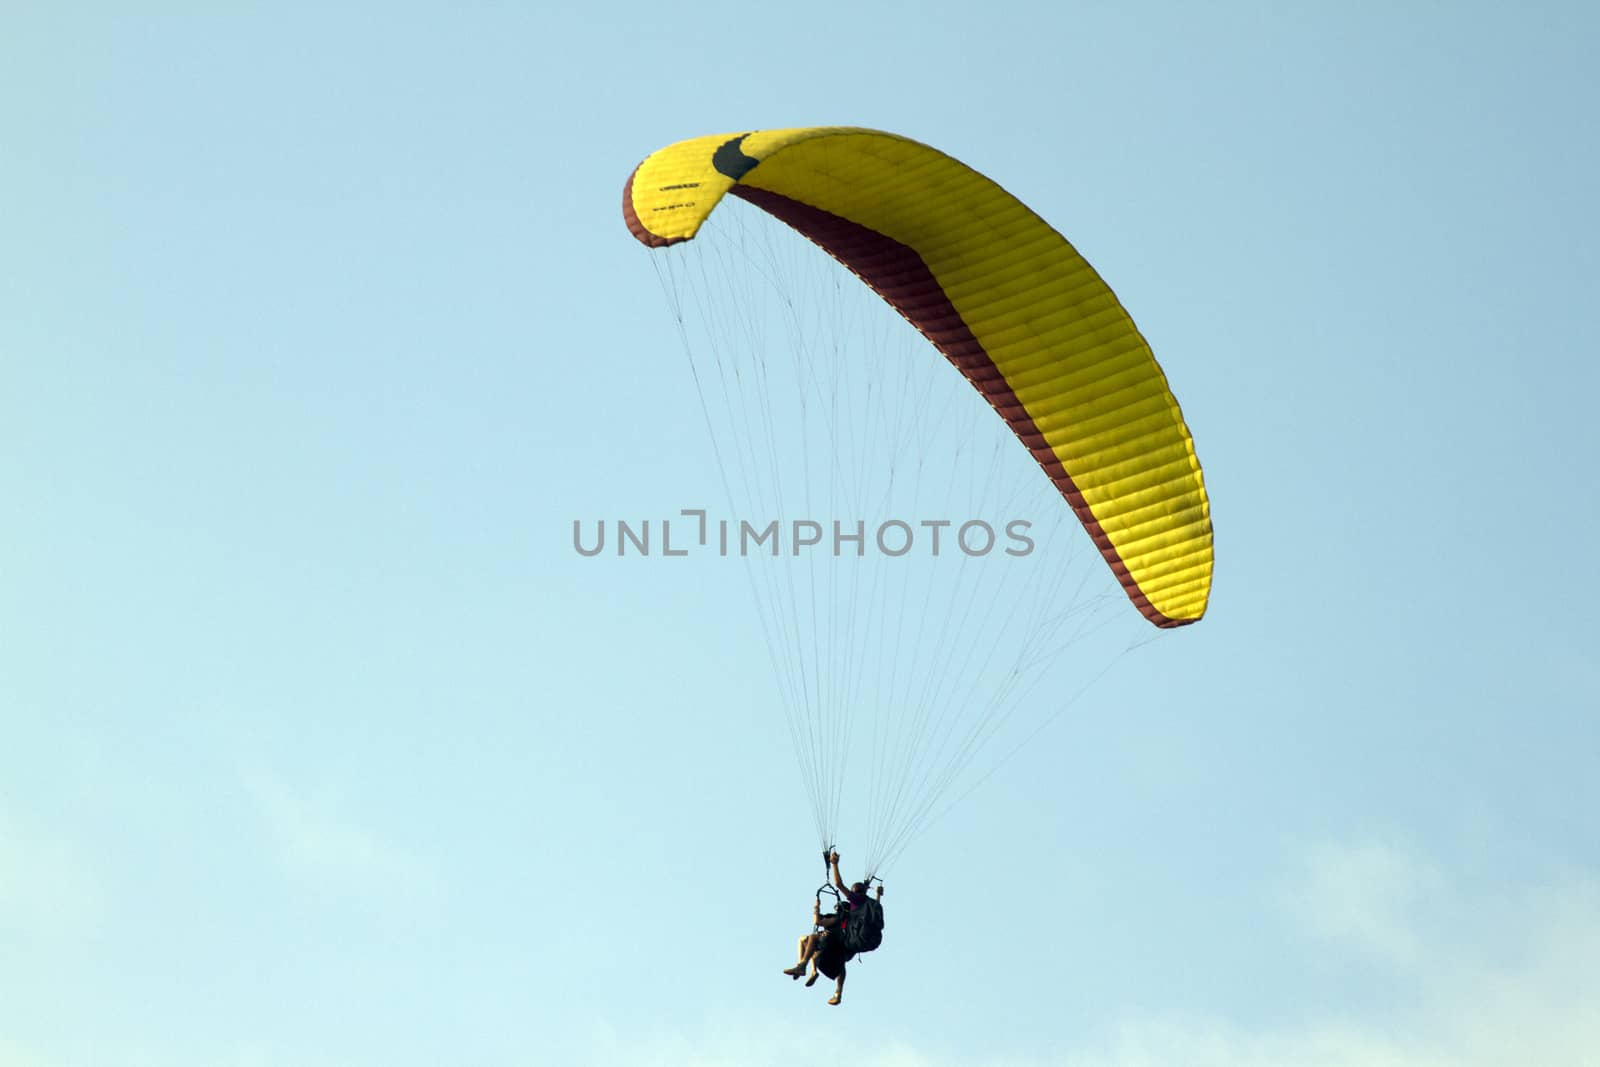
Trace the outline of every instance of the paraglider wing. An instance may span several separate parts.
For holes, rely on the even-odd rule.
[[[1202,473],[1181,410],[1143,337],[1106,283],[1062,236],[993,181],[935,149],[896,135],[856,128],[823,127],[709,136],[681,142],[651,154],[628,179],[623,198],[624,219],[636,239],[654,248],[689,240],[729,192],[769,212],[820,246],[872,288],[927,337],[993,406],[1061,492],[1142,615],[1159,627],[1196,622],[1206,609],[1212,573],[1212,531]]]

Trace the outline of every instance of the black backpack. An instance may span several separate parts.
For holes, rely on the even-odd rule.
[[[884,925],[884,915],[881,903],[870,897],[849,911],[844,930],[846,950],[852,954],[872,951],[881,945]]]

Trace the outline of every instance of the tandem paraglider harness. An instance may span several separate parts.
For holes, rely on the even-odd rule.
[[[884,915],[881,901],[872,898],[864,889],[861,903],[851,906],[835,886],[826,881],[815,893],[819,912],[823,896],[831,897],[834,903],[834,913],[838,920],[838,926],[827,934],[829,942],[838,941],[832,948],[843,951],[841,962],[847,961],[858,954],[873,951],[882,944],[884,925]],[[868,890],[874,882],[882,883],[880,879],[869,876],[865,883]]]

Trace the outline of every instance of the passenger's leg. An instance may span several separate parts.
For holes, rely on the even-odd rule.
[[[798,941],[797,950],[798,957],[796,965],[783,971],[783,973],[797,979],[805,972],[806,964],[812,957],[817,936],[813,934],[801,937]]]

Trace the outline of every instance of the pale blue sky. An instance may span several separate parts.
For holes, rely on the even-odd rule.
[[[877,1064],[1579,1064],[1600,1061],[1600,786],[1596,430],[1596,15],[1587,5],[703,5],[150,5],[36,4],[9,7],[0,50],[0,827],[0,1065],[795,1063],[847,1052]],[[703,133],[826,122],[882,127],[931,143],[994,177],[1064,232],[1118,289],[1178,389],[1207,474],[1219,544],[1210,616],[1135,653],[1097,703],[1074,710],[895,864],[886,948],[854,970],[842,1010],[779,979],[817,881],[810,827],[738,572],[707,562],[583,560],[569,546],[572,517],[667,513],[716,491],[708,444],[653,274],[619,219],[621,183],[649,150]]]

